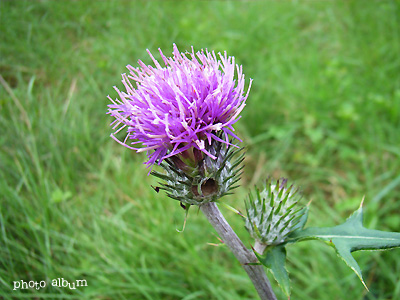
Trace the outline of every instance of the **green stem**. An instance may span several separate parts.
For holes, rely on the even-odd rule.
[[[220,236],[223,241],[228,247],[239,261],[247,273],[258,293],[261,300],[277,300],[269,282],[262,265],[250,265],[259,262],[252,250],[247,249],[227,222],[214,202],[210,202],[200,206],[200,208],[210,223]]]

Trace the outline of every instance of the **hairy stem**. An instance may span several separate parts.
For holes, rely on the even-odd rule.
[[[261,300],[277,300],[269,282],[262,265],[249,265],[249,263],[257,263],[258,261],[255,255],[251,250],[247,249],[227,222],[214,202],[210,202],[200,206],[200,208],[211,224],[220,236],[223,241],[228,247],[239,261],[247,273],[256,289],[259,295]]]

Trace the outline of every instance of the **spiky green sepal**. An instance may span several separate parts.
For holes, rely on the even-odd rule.
[[[236,184],[240,179],[242,167],[241,164],[244,159],[244,153],[237,155],[244,148],[239,148],[213,140],[211,144],[206,146],[206,150],[217,159],[213,159],[209,156],[205,155],[193,166],[184,163],[180,158],[174,157],[165,159],[160,165],[165,171],[165,173],[160,173],[152,170],[151,174],[163,180],[160,184],[162,189],[166,191],[168,197],[172,198],[186,204],[193,205],[199,205],[210,202],[214,202],[225,195],[238,186]]]
[[[273,184],[271,180],[267,180],[265,187],[261,192],[258,188],[255,188],[255,196],[250,192],[246,205],[247,217],[245,225],[251,236],[261,244],[270,245],[277,245],[285,242],[289,234],[295,230],[305,210],[297,205],[301,197],[299,191],[292,185],[288,188],[286,184],[288,180],[282,179]]]

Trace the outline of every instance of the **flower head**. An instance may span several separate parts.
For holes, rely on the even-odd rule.
[[[306,208],[299,206],[298,203],[301,197],[297,189],[292,185],[287,188],[287,179],[277,180],[276,184],[269,180],[266,184],[265,188],[260,192],[256,187],[255,199],[250,192],[249,198],[246,204],[247,217],[245,227],[250,233],[252,237],[262,244],[269,245],[276,245],[284,243],[290,233],[296,230],[301,218],[306,212]]]
[[[192,51],[187,53],[180,53],[178,49],[174,43],[173,48],[173,57],[168,58],[159,50],[162,60],[161,64],[148,52],[154,63],[154,67],[145,65],[140,59],[138,68],[128,65],[129,75],[122,74],[122,82],[126,88],[125,92],[114,87],[118,93],[119,99],[114,100],[108,97],[113,103],[109,107],[109,114],[116,118],[111,124],[115,131],[111,136],[125,146],[140,152],[147,151],[148,158],[147,165],[151,166],[156,162],[161,163],[164,159],[180,154],[184,157],[199,151],[211,158],[216,159],[214,155],[208,151],[206,145],[211,145],[213,140],[230,145],[229,137],[238,138],[234,133],[233,124],[240,119],[239,115],[244,107],[250,87],[244,96],[244,76],[241,66],[236,65],[234,57],[228,57],[226,53],[217,55],[213,52],[205,50],[195,53],[192,46]],[[119,141],[115,136],[119,131],[126,129],[127,135],[123,141]],[[131,83],[136,81],[136,87]]]

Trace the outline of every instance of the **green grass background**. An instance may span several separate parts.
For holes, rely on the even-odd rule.
[[[181,50],[207,48],[233,55],[254,83],[242,118],[236,127],[247,148],[245,174],[235,195],[223,199],[226,203],[243,210],[243,200],[250,186],[261,183],[269,174],[276,178],[287,176],[302,187],[305,202],[313,200],[308,226],[329,226],[341,223],[355,209],[365,194],[365,226],[374,229],[400,232],[400,1],[65,1],[19,1],[0,2],[0,72],[3,79],[0,88],[0,298],[40,299],[257,299],[256,293],[245,273],[226,247],[213,247],[206,243],[219,243],[212,228],[195,208],[191,211],[184,234],[176,232],[183,226],[184,212],[177,202],[153,191],[156,180],[146,176],[145,156],[122,147],[109,138],[111,118],[106,115],[107,95],[117,97],[112,85],[122,86],[120,80],[127,64],[135,64],[139,58],[150,64],[146,48],[156,53],[158,46],[170,55],[174,41]],[[287,266],[292,280],[292,299],[400,299],[400,250],[355,253],[370,291],[366,292],[354,273],[337,257],[333,249],[317,241],[289,246]],[[41,290],[12,291],[12,281],[47,280],[60,277],[70,280],[87,279],[88,286],[73,290],[48,286]],[[248,245],[253,242],[247,237],[241,218],[223,208],[229,222]],[[285,299],[276,284],[272,282],[279,299]]]

